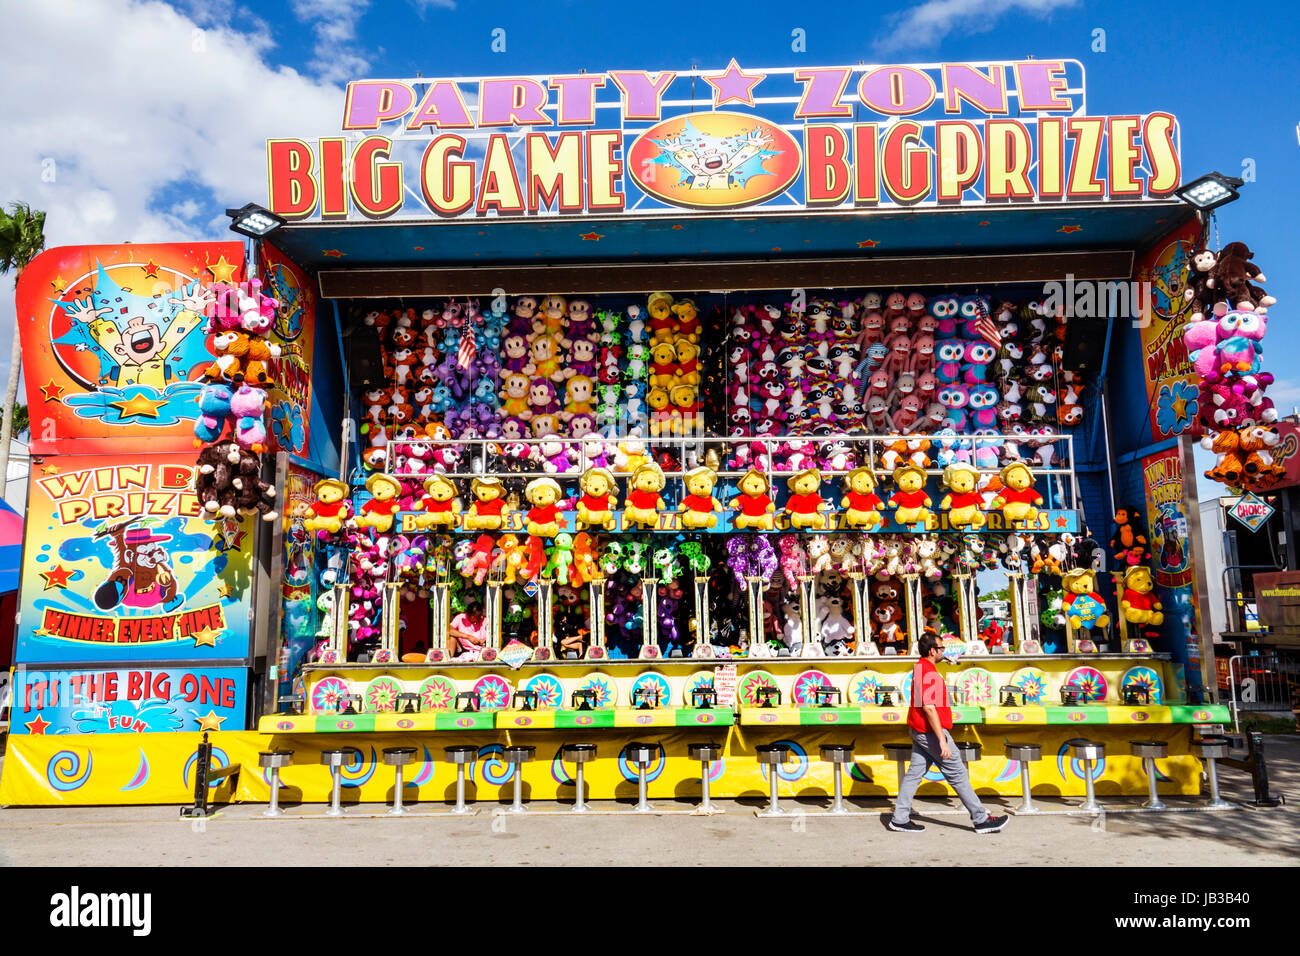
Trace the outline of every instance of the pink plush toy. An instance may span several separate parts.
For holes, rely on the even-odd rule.
[[[910,366],[912,345],[910,336],[905,333],[898,333],[890,336],[886,343],[889,353],[884,362],[882,368],[895,375],[907,370]]]
[[[919,333],[912,338],[910,360],[908,370],[915,373],[928,372],[933,372],[936,361],[936,342],[933,335],[929,333]]]

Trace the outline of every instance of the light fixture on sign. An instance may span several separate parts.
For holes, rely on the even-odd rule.
[[[1238,189],[1245,184],[1243,179],[1226,176],[1216,171],[1180,186],[1175,192],[1178,197],[1201,212],[1206,212],[1237,199],[1239,195]]]
[[[262,238],[285,224],[287,220],[254,203],[249,203],[239,209],[227,209],[225,214],[231,218],[231,230],[248,237],[256,239]]]

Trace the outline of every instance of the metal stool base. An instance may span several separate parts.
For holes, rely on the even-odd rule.
[[[770,794],[770,801],[768,807],[761,811],[756,811],[756,817],[772,817],[785,816],[790,814],[779,807],[777,765],[771,763],[769,772]]]

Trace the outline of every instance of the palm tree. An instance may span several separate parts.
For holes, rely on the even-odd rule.
[[[0,212],[0,274],[15,272],[15,283],[25,268],[44,248],[44,233],[45,211],[33,210],[27,203],[17,202],[9,204],[7,211]],[[0,431],[0,476],[7,487],[7,471],[13,425],[13,417],[21,371],[21,353],[20,338],[16,322],[14,327],[9,378]]]

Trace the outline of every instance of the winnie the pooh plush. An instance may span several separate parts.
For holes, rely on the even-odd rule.
[[[510,514],[505,497],[506,489],[500,478],[493,476],[477,476],[471,480],[471,490],[474,500],[464,518],[463,525],[466,530],[476,530],[499,531],[505,524]]]
[[[766,475],[755,469],[751,469],[737,482],[738,495],[729,502],[729,507],[740,512],[735,518],[733,524],[737,530],[751,529],[762,531],[773,531],[775,522],[775,505],[770,496],[770,485]]]
[[[980,472],[970,464],[954,463],[946,467],[942,476],[943,483],[949,490],[940,503],[940,508],[947,512],[951,528],[978,530],[985,526],[986,518],[982,510],[983,496],[976,490],[980,480]]]
[[[1105,629],[1110,622],[1103,599],[1096,592],[1095,574],[1091,569],[1078,568],[1065,572],[1062,578],[1062,585],[1064,589],[1063,610],[1072,628],[1089,632],[1095,627]]]
[[[322,479],[314,484],[315,500],[307,509],[303,525],[304,530],[308,532],[326,532],[336,534],[341,531],[343,522],[350,516],[350,503],[348,499],[349,488],[346,483],[337,479]]]
[[[1161,603],[1154,595],[1155,582],[1151,570],[1144,565],[1135,565],[1125,571],[1123,579],[1124,589],[1120,604],[1120,609],[1124,619],[1130,623],[1158,626],[1164,622]]]
[[[454,528],[462,509],[454,482],[449,478],[440,474],[435,474],[426,479],[424,483],[426,494],[420,503],[423,513],[414,520],[418,528],[425,529],[436,526],[442,526],[449,529]]]
[[[928,524],[933,515],[929,508],[932,502],[925,490],[926,475],[924,470],[917,465],[907,464],[895,469],[892,476],[897,489],[888,501],[895,509],[895,521],[901,525],[912,525],[922,521]]]
[[[880,527],[884,520],[880,514],[885,504],[875,493],[876,482],[874,473],[870,467],[862,466],[851,470],[845,476],[842,482],[843,496],[840,503],[845,510],[845,522],[850,528],[870,531]]]
[[[525,486],[525,497],[531,506],[527,514],[527,531],[530,536],[541,538],[554,538],[559,532],[558,503],[562,497],[562,491],[555,479],[548,477],[540,477],[532,480]]]
[[[665,486],[666,479],[659,465],[653,462],[648,462],[638,467],[629,480],[629,488],[624,508],[625,522],[646,529],[653,529],[658,525],[658,511],[666,506],[660,494]]]
[[[819,492],[822,479],[820,471],[816,468],[807,468],[788,479],[787,484],[790,495],[785,506],[791,527],[797,529],[825,528],[826,520],[823,511],[824,501]]]
[[[372,495],[371,499],[365,502],[358,511],[356,520],[357,526],[373,528],[383,534],[392,530],[395,514],[398,508],[398,498],[402,491],[401,482],[386,473],[376,472],[367,479],[365,487]]]
[[[577,520],[579,527],[584,528],[595,526],[613,531],[615,525],[612,512],[615,506],[616,479],[608,469],[601,467],[591,467],[579,478],[579,487],[583,493],[577,504]]]
[[[721,513],[722,509],[721,503],[713,496],[713,490],[718,479],[715,471],[707,466],[700,466],[686,472],[683,477],[686,493],[679,507],[682,528],[693,530],[717,527],[717,513]]]
[[[1038,506],[1043,505],[1043,498],[1034,488],[1034,475],[1026,463],[1022,461],[1013,461],[1002,468],[999,475],[1003,488],[992,503],[992,508],[1001,510],[1003,515],[1008,522],[1025,522],[1032,521],[1038,516]]]

